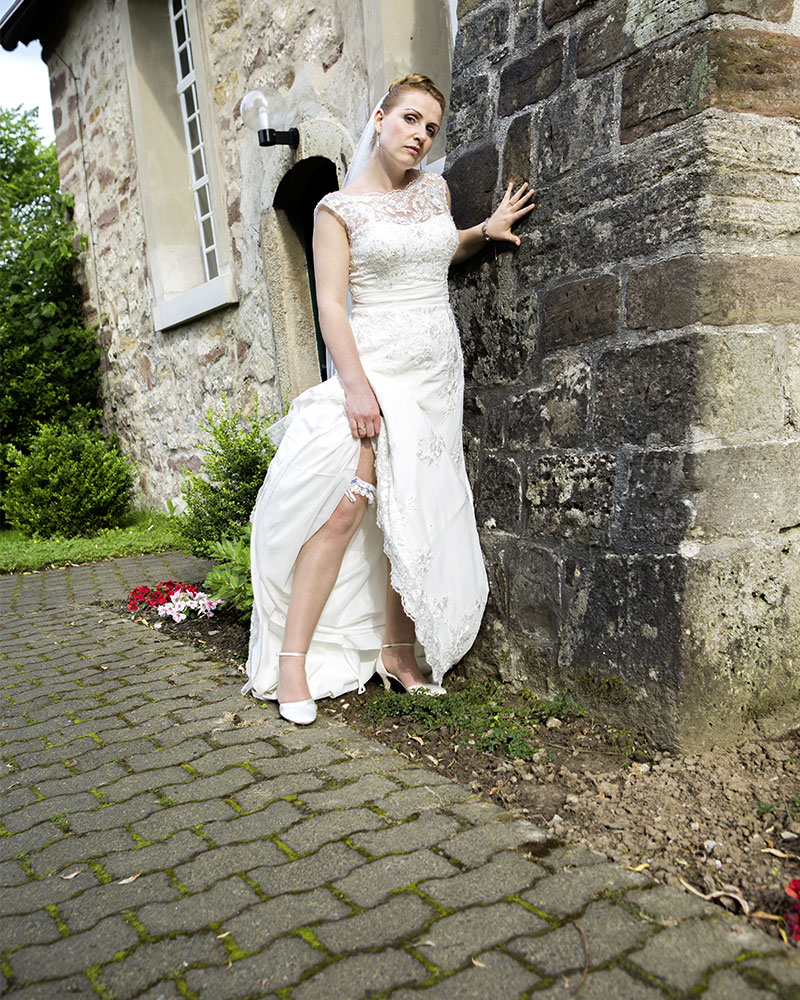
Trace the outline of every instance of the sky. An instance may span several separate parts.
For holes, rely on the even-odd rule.
[[[47,68],[41,60],[41,49],[37,40],[27,45],[18,44],[14,52],[8,52],[0,46],[0,107],[15,107],[21,104],[26,108],[39,107],[39,125],[43,138],[47,142],[51,142],[54,138]],[[13,6],[14,0],[0,0],[0,18]]]

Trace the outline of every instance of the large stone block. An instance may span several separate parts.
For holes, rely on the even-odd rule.
[[[562,41],[558,38],[552,38],[531,53],[506,66],[501,75],[498,110],[500,117],[510,115],[529,105],[539,102],[554,92],[561,82],[563,63]]]
[[[561,570],[559,557],[549,549],[522,544],[507,550],[506,575],[509,597],[508,601],[510,620],[515,628],[538,640],[542,647],[556,651],[562,614],[561,603]]]
[[[647,447],[679,444],[683,440],[709,444],[743,444],[784,437],[786,417],[783,378],[779,368],[773,333],[759,329],[697,334],[641,347],[608,352],[598,363],[595,405],[595,430],[598,440],[607,444],[625,442]]]
[[[689,540],[707,541],[763,536],[774,544],[778,536],[797,528],[800,517],[800,440],[715,449],[694,453],[686,458],[687,488],[693,509],[693,524],[685,537]]]
[[[569,18],[584,8],[593,4],[597,0],[543,0],[542,11],[542,16],[545,23],[549,28],[560,22]]]
[[[780,324],[800,320],[800,259],[793,257],[767,257],[751,258],[741,255],[719,256],[684,255],[632,270],[628,282],[627,305],[628,324],[632,329],[659,330],[683,327],[695,323],[723,326],[734,324],[771,323]]]
[[[522,502],[522,475],[517,461],[510,456],[484,451],[481,464],[481,472],[476,503],[476,517],[478,524],[489,529],[515,533],[519,533]]]
[[[687,578],[683,591],[684,667],[676,728],[676,741],[690,747],[740,741],[745,738],[796,727],[800,712],[797,672],[800,647],[800,528],[767,547],[743,546],[737,551],[700,551],[687,560]]]
[[[455,77],[450,101],[451,109],[446,122],[448,150],[454,151],[473,142],[484,141],[488,132],[494,127],[495,111],[495,102],[492,98],[488,75],[463,73]]]
[[[685,578],[685,560],[674,554],[623,555],[591,553],[578,562],[560,637],[558,682],[567,685],[581,704],[617,726],[645,732],[658,746],[674,743],[683,664],[682,602]]]
[[[649,0],[645,2],[631,2],[627,0],[618,0],[613,6],[588,21],[581,34],[578,45],[577,68],[578,76],[584,77],[603,69],[623,59],[686,26],[702,20],[712,14],[733,13],[770,21],[788,21],[792,11],[792,0],[699,0],[690,4],[682,0]]]
[[[519,396],[510,396],[506,410],[506,443],[510,450],[526,450],[557,448],[576,448],[586,445],[591,377],[591,372],[587,363],[581,360],[568,359],[557,363],[546,361],[543,365],[544,376],[540,384]]]
[[[620,502],[620,508],[615,527],[615,539],[627,548],[639,551],[674,551],[693,524],[696,510],[688,480],[688,467],[692,458],[683,450],[660,449],[653,451],[635,451],[629,456],[627,481]]]
[[[609,444],[627,443],[645,447],[664,447],[685,442],[693,419],[696,381],[696,344],[690,336],[638,347],[614,349],[603,354],[597,363],[595,405],[595,431],[598,442]]]
[[[451,276],[452,301],[462,338],[465,369],[472,383],[481,386],[533,381],[538,366],[539,348],[537,340],[536,301],[534,297],[519,296],[513,284],[513,263],[510,253],[497,260],[483,258],[475,260]]]
[[[700,207],[699,216],[703,233],[703,246],[706,252],[773,256],[800,255],[800,199],[796,196],[800,185],[800,128],[796,122],[725,113],[711,109],[704,116],[704,144],[707,167],[706,197]]]
[[[593,544],[607,544],[614,505],[614,490],[617,467],[614,455],[597,452],[555,452],[531,455],[528,464],[526,498],[528,502],[527,537],[541,539],[557,537]]]
[[[497,148],[492,142],[468,150],[449,163],[445,176],[451,191],[454,219],[458,228],[467,228],[479,222],[491,212],[493,206],[494,190],[497,181],[499,165]]]
[[[453,57],[454,63],[463,68],[468,66],[477,59],[488,57],[490,61],[495,62],[503,58],[506,52],[505,45],[508,33],[509,13],[505,6],[495,6],[482,9],[470,19],[468,30],[461,30],[457,35]]]
[[[566,283],[550,289],[543,295],[543,341],[546,350],[553,350],[616,334],[618,328],[620,281],[617,275],[604,274]]]
[[[617,127],[617,113],[613,80],[601,79],[568,90],[542,109],[538,159],[539,177],[544,180],[557,176],[577,166],[582,166],[610,151],[616,141]]]
[[[702,31],[681,40],[669,47],[653,51],[624,75],[622,92],[621,139],[625,144],[664,128],[710,107],[775,117],[800,117],[800,38],[790,35],[741,30]]]
[[[624,147],[620,152],[580,165],[550,182],[537,185],[536,208],[531,215],[531,228],[515,256],[523,289],[535,289],[561,276],[573,278],[576,273],[609,269],[619,262],[658,255],[675,244],[696,246],[703,228],[701,213],[707,191],[707,165],[704,161],[703,122],[695,119],[680,124],[670,135],[658,134],[648,138],[645,149]]]
[[[521,115],[513,120],[508,131],[504,148],[503,159],[503,184],[505,188],[510,182],[516,186],[524,182],[531,182],[531,117],[527,115]]]

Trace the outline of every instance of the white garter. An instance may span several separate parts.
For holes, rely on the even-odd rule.
[[[374,485],[366,482],[358,477],[354,477],[345,492],[345,496],[352,502],[355,503],[355,498],[357,494],[366,498],[368,505],[376,503],[376,489]]]

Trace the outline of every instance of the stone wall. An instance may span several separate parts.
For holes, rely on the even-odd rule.
[[[800,629],[800,6],[786,0],[460,0],[447,168],[458,223],[473,224],[486,215],[508,181],[534,180],[537,201],[519,249],[488,249],[454,275],[454,301],[465,343],[468,389],[465,437],[491,587],[490,608],[469,665],[550,695],[566,686],[583,705],[622,726],[644,729],[657,742],[696,745],[736,739],[751,728],[797,724]]]

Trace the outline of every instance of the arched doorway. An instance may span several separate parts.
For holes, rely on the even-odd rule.
[[[290,280],[297,282],[307,280],[314,328],[317,360],[320,376],[324,380],[327,376],[326,352],[320,329],[316,298],[312,241],[315,209],[319,201],[325,194],[338,189],[337,173],[334,164],[325,157],[315,156],[301,161],[291,168],[281,181],[275,193],[273,204],[279,225],[286,241],[292,233],[299,245],[305,265],[304,277],[297,273],[296,266]]]

